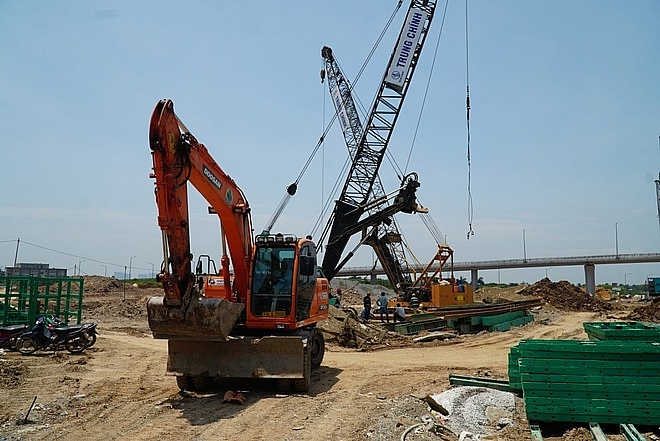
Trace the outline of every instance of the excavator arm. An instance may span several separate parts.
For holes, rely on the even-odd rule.
[[[153,162],[153,172],[151,176],[155,179],[155,193],[158,210],[158,224],[163,234],[163,265],[158,277],[164,288],[163,307],[150,301],[148,308],[150,324],[155,335],[177,335],[180,328],[175,321],[186,321],[184,333],[194,335],[196,331],[210,325],[221,328],[224,336],[234,325],[239,316],[234,312],[245,307],[228,305],[225,299],[199,299],[191,263],[188,196],[188,183],[192,184],[207,201],[219,217],[228,246],[234,273],[232,290],[236,293],[238,302],[244,304],[247,298],[252,242],[252,229],[249,205],[242,191],[211,157],[204,145],[198,142],[175,115],[173,101],[161,99],[153,112],[150,124],[149,139]],[[222,269],[225,279],[229,282],[229,261],[224,257]],[[221,312],[226,309],[233,311],[230,315]]]

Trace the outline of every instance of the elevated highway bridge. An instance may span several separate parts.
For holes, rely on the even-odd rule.
[[[454,272],[470,271],[471,277],[470,282],[475,290],[477,290],[478,270],[511,269],[560,266],[584,266],[586,291],[590,294],[595,294],[595,265],[650,263],[660,263],[660,253],[646,253],[644,254],[627,254],[571,257],[536,258],[499,260],[463,262],[453,263]],[[344,268],[338,272],[337,276],[365,276],[369,275],[373,278],[385,274],[382,268],[378,267],[358,267]],[[424,268],[414,265],[410,267],[419,274]],[[434,272],[437,266],[430,269]]]

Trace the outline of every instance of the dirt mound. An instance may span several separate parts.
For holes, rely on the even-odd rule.
[[[89,316],[98,318],[117,317],[138,318],[147,316],[146,311],[146,305],[148,297],[137,299],[133,298],[125,299],[120,298],[115,301],[107,301],[92,299],[86,300],[84,304],[84,309]]]
[[[545,303],[563,311],[588,312],[597,312],[610,311],[614,309],[611,304],[597,297],[591,296],[578,287],[567,281],[552,282],[549,278],[544,278],[536,283],[527,287],[520,292],[520,294],[531,296],[540,297]]]
[[[660,323],[660,297],[656,297],[653,301],[637,308],[629,314],[626,318],[626,320],[654,323]]]
[[[117,279],[113,277],[93,276],[84,276],[84,289],[86,293],[108,293],[122,289],[122,282]]]

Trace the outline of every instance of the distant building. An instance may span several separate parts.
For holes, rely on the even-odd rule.
[[[50,268],[48,263],[17,263],[16,266],[10,267],[5,267],[5,272],[7,276],[33,276],[49,278],[63,277],[67,277],[67,269],[63,268]]]

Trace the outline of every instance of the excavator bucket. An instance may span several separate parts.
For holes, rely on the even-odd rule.
[[[180,307],[172,307],[164,304],[164,297],[151,297],[147,304],[147,310],[149,326],[155,339],[177,339],[222,341],[227,339],[239,318],[245,306],[245,303],[238,303],[223,299],[193,298],[184,313]]]
[[[242,337],[238,338],[231,337],[228,341],[199,341],[169,340],[168,345],[168,373],[177,375],[214,377],[221,378],[265,378],[299,380],[309,380],[310,371],[309,348],[307,338],[302,335],[284,336]]]

